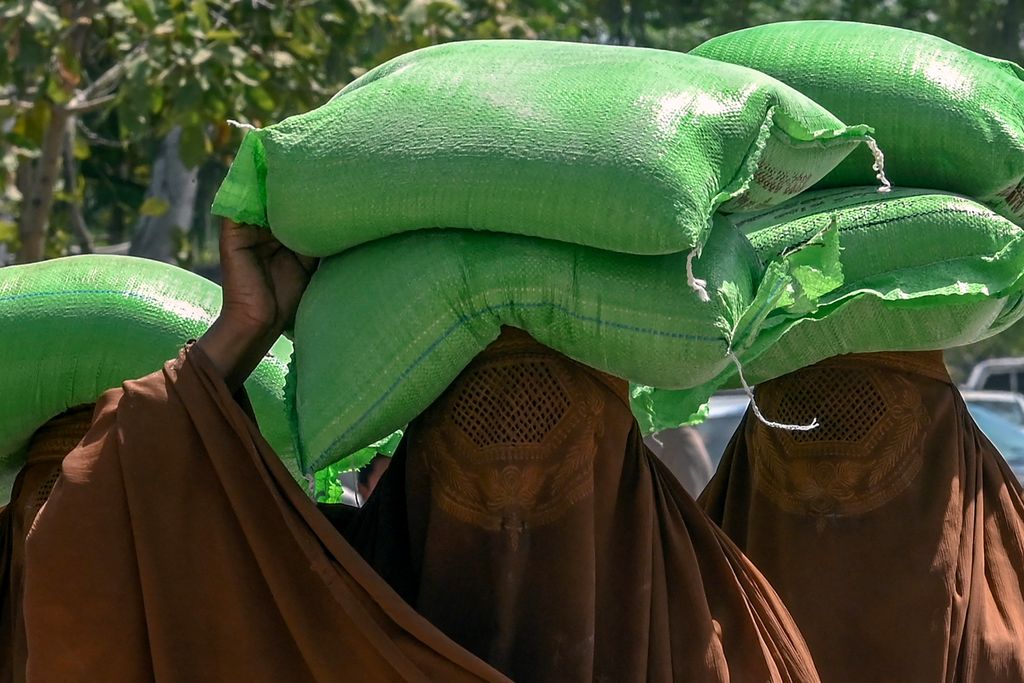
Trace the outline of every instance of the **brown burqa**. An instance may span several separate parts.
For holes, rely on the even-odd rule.
[[[25,555],[25,539],[39,510],[45,502],[59,475],[62,460],[77,444],[89,428],[93,411],[93,405],[76,407],[49,421],[33,435],[28,447],[26,461],[14,482],[9,503],[0,512],[0,613],[0,683],[20,682],[25,680],[26,645],[22,603]]]
[[[63,474],[29,538],[26,596],[30,681],[139,680],[191,681],[506,680],[500,670],[519,680],[817,681],[807,650],[785,610],[758,572],[712,524],[642,443],[626,401],[626,386],[553,353],[519,333],[505,332],[408,431],[406,440],[365,509],[326,511],[348,541],[300,490],[196,347],[158,372],[102,397],[94,427],[65,463]]]
[[[701,500],[702,505],[761,569],[781,595],[805,635],[824,683],[884,681],[1003,683],[1024,681],[1024,508],[1019,484],[997,451],[976,426],[944,366],[940,352],[859,355],[834,358],[757,387],[756,400],[767,417],[793,423],[805,423],[816,417],[822,425],[811,432],[785,432],[765,426],[747,414]]]

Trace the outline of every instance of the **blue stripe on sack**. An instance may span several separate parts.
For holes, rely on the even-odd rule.
[[[94,290],[66,290],[43,292],[24,293],[0,297],[0,303],[34,298],[63,296],[86,295],[115,295],[130,298],[134,298],[149,302],[155,302],[166,301],[169,299],[145,295],[134,292],[128,292],[121,290]]]
[[[694,335],[645,328],[618,322],[605,321],[593,316],[587,316],[576,313],[558,304],[542,302],[541,303],[523,304],[508,303],[486,307],[466,316],[461,316],[416,358],[408,368],[404,370],[386,391],[348,428],[328,445],[327,449],[318,454],[318,458],[326,451],[332,450],[375,411],[382,402],[387,399],[430,354],[446,339],[464,325],[486,314],[500,310],[513,308],[532,309],[548,307],[563,313],[569,317],[586,322],[592,322],[602,326],[629,331],[641,334],[708,343],[719,343],[726,344],[725,338]]]

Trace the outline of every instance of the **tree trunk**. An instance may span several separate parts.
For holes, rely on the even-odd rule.
[[[69,219],[75,237],[79,244],[82,253],[90,254],[95,251],[94,242],[83,215],[82,200],[77,191],[78,175],[77,164],[74,153],[76,134],[76,121],[74,116],[67,118],[63,151],[63,161],[65,192],[72,198],[68,203]]]
[[[28,192],[24,195],[21,213],[19,220],[19,237],[21,244],[17,261],[20,263],[31,263],[44,259],[49,216],[53,206],[54,188],[60,164],[65,135],[65,127],[70,114],[62,107],[55,104],[51,108],[50,122],[44,136],[39,157],[35,160],[28,187]]]
[[[196,198],[198,167],[190,169],[186,167],[181,158],[179,148],[182,129],[176,126],[162,142],[153,168],[152,175],[146,198],[158,198],[168,203],[169,208],[159,216],[140,216],[133,235],[130,254],[170,263],[176,263],[176,251],[173,237],[176,230],[187,234],[192,224]]]

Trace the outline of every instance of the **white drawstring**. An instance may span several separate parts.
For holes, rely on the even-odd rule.
[[[866,138],[866,143],[870,150],[874,159],[872,167],[876,173],[876,177],[881,184],[877,191],[881,193],[889,193],[892,189],[892,185],[885,175],[884,164],[884,154],[878,145],[876,140],[870,136]]]
[[[687,257],[686,264],[687,282],[691,289],[697,292],[699,299],[703,302],[710,302],[710,298],[707,289],[707,280],[696,278],[693,269],[693,261],[698,255],[698,249],[692,249]]]
[[[245,130],[250,130],[254,131],[258,129],[254,125],[247,123],[240,122],[232,119],[228,119],[227,122],[231,126]]]
[[[811,424],[799,425],[782,423],[769,420],[762,414],[756,403],[753,391],[745,379],[740,361],[734,352],[730,351],[729,356],[735,365],[737,369],[740,381],[745,392],[749,399],[754,414],[758,420],[767,426],[787,431],[810,431],[815,429],[820,426],[817,418],[813,418]]]

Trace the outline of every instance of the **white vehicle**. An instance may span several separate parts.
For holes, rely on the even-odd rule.
[[[981,407],[1019,426],[1024,427],[1024,395],[1011,391],[974,390],[965,389],[961,392],[964,399],[970,408]]]
[[[996,358],[979,362],[973,369],[964,387],[965,390],[978,390],[1001,391],[1024,393],[1024,358]]]

